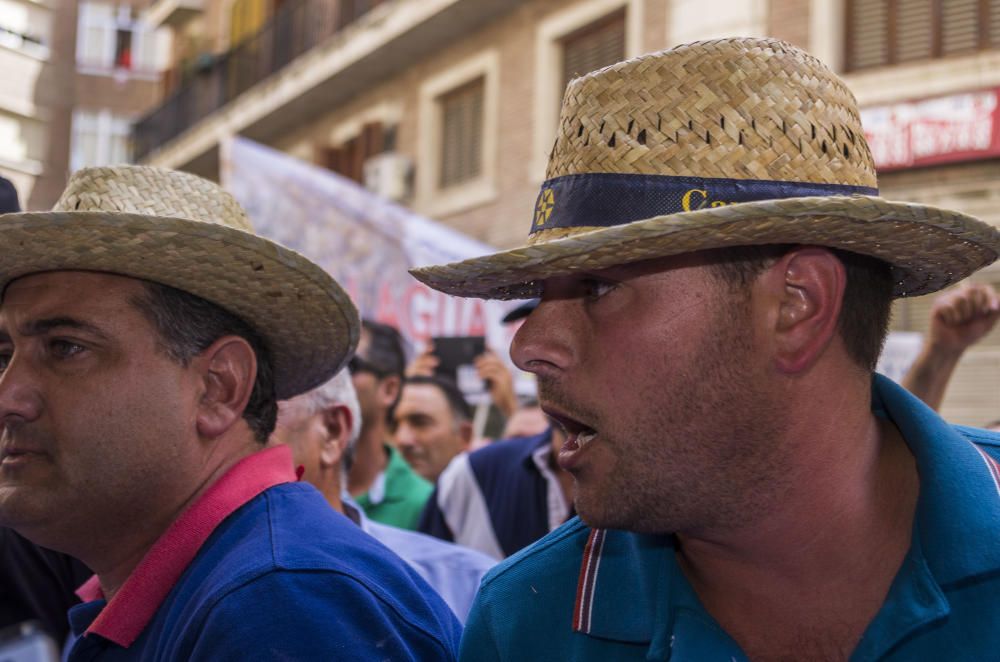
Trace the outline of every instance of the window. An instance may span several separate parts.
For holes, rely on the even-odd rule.
[[[562,91],[572,79],[603,67],[619,62],[625,58],[625,11],[618,11],[613,14],[588,25],[561,39],[563,55],[562,62]]]
[[[427,215],[442,217],[494,201],[498,195],[496,174],[499,137],[498,128],[500,101],[499,89],[500,71],[499,52],[495,49],[487,49],[455,61],[420,83],[418,98],[417,152],[415,159],[415,189],[414,208]]]
[[[395,132],[395,127],[390,127],[387,131],[381,122],[371,122],[363,126],[358,134],[335,147],[326,149],[321,157],[324,165],[331,170],[358,183],[364,183],[364,163],[371,157],[393,148]]]
[[[1000,0],[846,0],[846,66],[848,71],[970,53],[991,48],[1000,48]]]
[[[73,120],[71,156],[71,166],[73,170],[88,166],[112,165],[130,162],[130,137],[131,123],[127,119],[115,116],[105,109],[100,111],[78,111],[74,113]]]
[[[528,166],[532,179],[542,180],[557,131],[558,118],[567,83],[574,78],[639,54],[642,49],[645,9],[643,0],[578,0],[546,15],[538,21],[535,32],[535,50],[532,146],[531,159]]]
[[[80,66],[105,71],[113,70],[124,71],[154,72],[156,68],[156,50],[155,33],[147,28],[136,16],[133,9],[128,6],[90,2],[80,2],[77,47],[77,61]]]
[[[481,77],[441,96],[438,101],[441,115],[441,142],[439,180],[438,185],[442,189],[477,178],[482,173],[483,141],[483,114],[485,79]]]
[[[15,2],[11,0],[0,0],[0,45],[23,52],[39,59],[47,59],[49,55],[48,46],[51,40],[52,10],[44,5],[40,6],[35,3]]]

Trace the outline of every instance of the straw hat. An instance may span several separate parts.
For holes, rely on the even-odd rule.
[[[724,39],[689,44],[622,62],[573,80],[566,89],[557,135],[526,246],[484,257],[412,270],[413,275],[433,288],[455,295],[505,299],[538,296],[543,278],[717,247],[783,243],[823,245],[874,256],[892,264],[896,296],[920,295],[941,289],[995,260],[1000,250],[1000,231],[965,214],[921,205],[888,201],[878,196],[874,162],[866,143],[854,97],[842,81],[816,59],[787,43],[766,39]]]
[[[348,296],[326,272],[299,254],[254,234],[248,218],[232,196],[215,184],[191,174],[152,167],[120,166],[82,169],[74,173],[52,212],[14,213],[0,216],[0,292],[17,277],[37,272],[57,270],[82,270],[107,272],[158,282],[199,296],[223,308],[250,324],[268,345],[274,362],[276,394],[280,400],[305,391],[333,376],[356,346],[359,335],[359,317]]]

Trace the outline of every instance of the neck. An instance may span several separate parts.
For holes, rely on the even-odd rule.
[[[190,470],[189,476],[199,472],[197,480],[186,485],[175,498],[169,499],[161,492],[151,496],[153,508],[136,512],[124,518],[117,518],[123,525],[116,528],[109,517],[102,523],[100,536],[95,536],[92,531],[85,539],[92,541],[92,545],[71,554],[82,560],[98,576],[103,593],[108,601],[115,595],[149,551],[179,516],[201,497],[212,485],[242,459],[263,448],[251,437],[246,439],[227,441],[220,439],[200,444],[200,448],[207,449],[207,453],[187,465]],[[226,447],[229,452],[219,452]]]
[[[355,449],[353,460],[348,479],[348,490],[354,497],[363,494],[369,490],[379,474],[385,470],[388,462],[388,457],[384,447],[387,432],[386,427],[380,416],[379,423],[370,425],[365,423]]]
[[[341,499],[343,482],[341,478],[342,472],[339,463],[335,466],[322,468],[319,476],[313,481],[313,485],[317,488],[332,508],[338,512],[344,513],[342,498]]]
[[[819,406],[808,409],[813,416],[789,432],[790,438],[782,440],[798,463],[788,467],[787,490],[764,515],[737,529],[679,534],[678,562],[705,606],[734,637],[757,626],[753,619],[781,618],[784,622],[806,619],[814,626],[839,618],[867,624],[884,601],[888,589],[909,548],[919,486],[914,458],[895,426],[870,414],[867,389],[863,398],[843,398],[839,405],[815,394]],[[859,638],[863,628],[847,637]],[[836,610],[853,611],[844,615]]]

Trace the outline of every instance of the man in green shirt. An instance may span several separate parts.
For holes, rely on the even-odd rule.
[[[405,366],[405,356],[398,331],[390,326],[364,319],[357,351],[349,364],[353,382],[361,405],[361,433],[351,465],[348,486],[349,491],[371,520],[401,528],[415,530],[422,510],[433,489],[432,484],[415,473],[400,454],[387,441],[390,437],[388,422],[389,413],[399,399]]]

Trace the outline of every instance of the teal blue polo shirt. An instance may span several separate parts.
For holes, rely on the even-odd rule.
[[[558,659],[591,660],[666,660],[688,662],[747,660],[746,655],[705,610],[677,564],[673,537],[588,528],[577,517],[499,565],[485,576],[462,638],[461,659],[470,661]],[[916,398],[886,378],[876,375],[873,387],[873,412],[895,422],[915,457],[920,475],[920,490],[911,546],[879,612],[866,630],[851,659],[857,661],[883,660],[896,662],[1000,659],[1000,462],[1000,434],[948,424]]]

